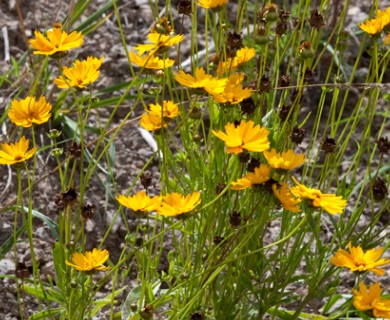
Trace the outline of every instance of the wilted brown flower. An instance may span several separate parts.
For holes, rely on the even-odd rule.
[[[309,22],[311,27],[316,29],[319,30],[324,24],[324,19],[322,14],[317,11],[319,10],[315,9],[311,11],[311,14]]]
[[[306,130],[302,128],[294,127],[292,132],[291,135],[291,139],[294,143],[298,145],[301,144],[306,134]]]
[[[336,151],[336,147],[337,147],[335,139],[327,137],[326,137],[323,142],[321,148],[326,153],[334,153]]]
[[[380,153],[384,154],[389,153],[390,149],[390,143],[388,137],[380,137],[378,141],[377,142],[378,148],[380,152]]]
[[[189,15],[192,14],[191,1],[189,0],[180,0],[178,3],[176,8],[179,14]]]
[[[378,176],[372,185],[372,191],[374,200],[379,202],[380,201],[381,201],[387,196],[388,192],[388,190],[385,181],[384,181],[380,178]]]

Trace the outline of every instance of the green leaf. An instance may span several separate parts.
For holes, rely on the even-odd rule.
[[[51,308],[53,309],[46,310],[36,313],[33,315],[29,317],[29,320],[48,319],[59,314],[66,312],[66,309],[64,308]]]
[[[122,320],[136,320],[140,319],[140,316],[138,312],[135,312],[130,308],[134,305],[138,306],[139,304],[139,300],[141,296],[142,286],[140,285],[131,290],[127,296],[125,301],[121,308]]]

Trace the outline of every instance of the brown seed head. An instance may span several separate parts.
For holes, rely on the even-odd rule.
[[[316,29],[319,30],[324,24],[324,20],[323,15],[319,13],[317,9],[315,9],[311,11],[311,14],[309,22],[311,27]]]
[[[373,184],[372,185],[372,190],[374,201],[381,201],[385,198],[388,193],[388,190],[386,184],[381,178],[377,177]]]
[[[72,206],[77,199],[77,193],[74,188],[69,188],[66,192],[57,194],[54,197],[54,201],[58,210],[62,210],[63,209],[67,206]]]
[[[280,81],[280,87],[286,87],[290,85],[291,79],[289,75],[282,75]]]
[[[243,47],[242,40],[242,35],[241,33],[239,34],[234,31],[232,32],[228,32],[227,41],[227,46],[232,50],[237,50],[242,48]]]
[[[87,203],[82,206],[82,210],[81,213],[83,217],[85,220],[92,219],[95,214],[95,209],[96,209],[95,205],[94,205]]]
[[[68,154],[73,157],[78,158],[81,156],[82,151],[81,146],[81,144],[79,144],[74,141],[69,145],[68,150]]]
[[[252,115],[254,112],[256,108],[254,101],[252,98],[252,97],[246,99],[241,102],[241,111],[247,115]]]
[[[302,128],[294,127],[292,132],[291,135],[291,139],[294,143],[298,145],[301,144],[306,134],[306,130]]]
[[[152,183],[152,179],[153,177],[151,172],[149,171],[145,171],[141,174],[140,179],[141,183],[143,187],[147,190],[151,185]]]
[[[283,122],[287,120],[289,113],[290,115],[291,105],[285,105],[281,107],[279,111],[279,117]]]
[[[333,138],[326,137],[323,142],[321,148],[326,153],[333,153],[335,152],[337,147],[335,139]]]
[[[180,0],[178,3],[176,8],[179,14],[190,15],[192,14],[191,0]]]
[[[390,143],[388,137],[380,137],[378,141],[377,142],[378,147],[379,151],[381,154],[385,154],[389,153],[390,149]]]
[[[235,228],[241,225],[242,218],[240,213],[234,210],[230,216],[229,222],[233,228]]]

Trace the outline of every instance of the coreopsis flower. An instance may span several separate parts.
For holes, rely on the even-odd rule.
[[[141,117],[140,121],[140,125],[146,130],[150,131],[154,131],[159,130],[168,126],[168,121],[164,121],[164,119],[159,115],[147,113],[144,113]]]
[[[200,192],[194,192],[193,194],[189,194],[185,196],[181,194],[174,192],[175,193],[167,194],[162,197],[161,207],[156,208],[156,212],[160,215],[167,217],[175,216],[190,212],[201,202],[200,197]]]
[[[164,100],[163,103],[163,107],[159,104],[150,104],[147,113],[170,119],[174,118],[180,115],[179,106],[172,101],[168,100]]]
[[[63,67],[62,71],[64,76],[57,77],[54,81],[59,88],[63,88],[76,87],[81,89],[85,89],[87,85],[89,85],[97,80],[100,74],[100,67],[103,62],[103,58],[88,57],[87,60],[79,61],[81,60],[76,60],[71,68]]]
[[[40,31],[34,31],[35,39],[29,40],[31,46],[35,51],[32,53],[47,55],[51,56],[57,54],[61,55],[66,53],[66,51],[76,48],[82,45],[83,41],[83,36],[81,32],[74,31],[68,35],[66,31],[62,30],[62,26],[60,24],[56,24],[53,28],[47,31],[45,36]]]
[[[249,48],[245,47],[238,50],[233,58],[229,58],[225,61],[220,61],[218,65],[217,72],[218,76],[219,75],[226,73],[232,72],[238,67],[254,58],[256,53],[254,48]]]
[[[226,133],[222,131],[216,131],[212,130],[212,133],[220,139],[224,141],[226,146],[228,147],[226,151],[228,153],[232,153],[236,154],[240,153],[244,151],[244,149],[253,152],[262,152],[269,149],[270,145],[268,138],[269,131],[265,128],[259,125],[255,125],[253,121],[249,120],[249,121],[242,120],[240,124],[236,127],[234,123],[228,123],[225,127]]]
[[[160,33],[154,32],[152,32],[148,34],[148,40],[152,43],[150,44],[142,44],[138,45],[135,49],[137,50],[139,55],[141,55],[146,52],[149,51],[149,55],[154,55],[155,53],[159,53],[162,51],[166,51],[169,47],[177,44],[184,40],[184,35],[181,35],[183,34],[173,36],[169,35],[165,35]]]
[[[181,69],[178,73],[174,73],[174,77],[176,81],[185,86],[193,88],[202,88],[210,93],[221,93],[224,91],[226,84],[228,80],[227,78],[221,78],[223,79],[216,78],[208,74],[206,74],[203,68],[197,68],[195,72],[195,76],[184,73]]]
[[[296,154],[293,150],[289,150],[284,152],[279,153],[274,149],[269,150],[271,151],[264,151],[263,154],[267,161],[270,167],[277,169],[291,170],[301,165],[305,160],[305,156],[302,154]]]
[[[285,209],[292,212],[297,213],[301,212],[300,208],[298,206],[301,201],[300,199],[293,196],[290,192],[289,187],[287,183],[283,183],[279,189],[277,185],[278,184],[273,184],[272,187],[273,192],[276,198],[279,200],[283,207]]]
[[[242,89],[242,83],[244,79],[244,75],[232,74],[228,79],[226,86],[224,88],[223,92],[219,93],[214,91],[210,91],[216,101],[220,103],[226,103],[235,104],[239,103],[248,98],[251,97],[252,92],[253,91],[249,88]]]
[[[266,165],[261,164],[260,166],[254,169],[254,172],[249,172],[243,177],[234,182],[231,183],[231,190],[241,190],[249,188],[253,186],[262,184],[266,182],[270,179],[271,168]]]
[[[198,0],[197,4],[202,7],[208,9],[213,9],[224,6],[225,5],[228,3],[228,0]]]
[[[122,205],[134,211],[141,211],[146,212],[155,210],[161,203],[161,198],[157,196],[153,197],[149,197],[144,191],[142,191],[132,196],[126,196],[122,194],[117,197],[116,200]]]
[[[291,188],[290,191],[294,196],[299,198],[302,200],[304,199],[309,201],[312,206],[316,207],[320,207],[330,214],[336,214],[341,213],[345,207],[348,202],[341,197],[334,194],[325,194],[321,192],[321,191],[317,189],[309,188],[300,183],[293,177],[294,182],[298,185]]]
[[[130,59],[132,63],[140,67],[143,67],[147,69],[152,69],[159,70],[168,68],[173,66],[174,64],[174,60],[168,58],[166,59],[160,59],[159,57],[152,55],[147,56],[147,55],[143,56],[130,52]]]
[[[42,96],[37,100],[33,97],[29,96],[24,99],[18,100],[13,100],[10,108],[8,112],[8,115],[11,121],[18,126],[27,127],[31,127],[33,123],[40,124],[47,122],[51,116],[52,105],[48,102],[46,100],[44,96]]]
[[[359,290],[352,289],[353,293],[354,293],[353,304],[358,311],[371,311],[374,317],[381,318],[390,319],[390,299],[383,299],[381,296],[382,290],[378,281],[375,284],[371,285],[368,289],[364,283],[359,283]]]
[[[377,16],[374,18],[366,21],[359,26],[361,29],[367,33],[372,36],[380,36],[382,32],[383,31],[388,32],[389,30],[388,29],[390,25],[390,8],[388,8],[384,11],[380,10],[377,11]],[[384,42],[386,45],[390,40],[390,32],[385,39]]]
[[[378,267],[390,264],[390,259],[386,258],[380,259],[384,251],[384,249],[380,247],[376,249],[371,249],[364,252],[360,245],[356,247],[352,246],[351,242],[348,243],[349,252],[343,249],[339,249],[334,256],[330,260],[331,263],[337,266],[349,268],[353,272],[359,272],[370,271],[378,275],[383,275],[386,271],[383,269]]]
[[[110,267],[102,265],[108,260],[109,256],[109,252],[106,250],[102,250],[94,248],[92,251],[86,251],[84,254],[80,253],[73,253],[72,256],[71,263],[67,260],[64,262],[68,265],[74,268],[79,271],[87,271],[85,272],[97,270],[102,271],[110,269]]]
[[[27,151],[29,146],[29,141],[23,136],[18,142],[9,144],[5,143],[1,145],[0,156],[0,164],[14,164],[23,162],[29,159],[34,155],[38,148],[34,147],[31,150]]]

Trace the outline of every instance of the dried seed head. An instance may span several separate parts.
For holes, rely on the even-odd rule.
[[[198,312],[196,312],[192,314],[190,319],[193,320],[201,320],[205,319],[205,317],[204,313]]]
[[[216,187],[216,194],[218,195],[226,188],[226,184],[223,183],[219,183]]]
[[[252,98],[252,97],[246,99],[241,102],[241,111],[247,115],[249,115],[248,116],[253,114],[256,108],[254,101]]]
[[[180,0],[178,3],[176,8],[179,14],[190,15],[192,14],[191,0]]]
[[[237,50],[242,48],[243,47],[242,40],[242,34],[239,34],[233,31],[234,32],[228,32],[227,41],[227,47],[228,47],[232,50]]]
[[[271,83],[269,78],[265,76],[263,76],[260,81],[260,85],[259,90],[261,92],[269,92],[269,91],[271,88]]]
[[[281,107],[279,111],[279,117],[283,122],[287,120],[289,113],[290,115],[291,105],[285,105]]]
[[[74,141],[75,142],[72,142],[68,148],[68,154],[73,157],[78,158],[80,157],[82,152],[81,148],[81,144],[79,144]]]
[[[215,236],[213,240],[213,241],[216,246],[220,244],[220,243],[224,241],[224,237],[219,236]]]
[[[232,227],[235,228],[241,225],[242,218],[240,213],[234,210],[230,216],[229,222]]]
[[[335,152],[337,147],[335,139],[333,138],[326,137],[323,142],[321,148],[321,150],[325,151],[325,153],[333,153]]]
[[[74,188],[69,188],[66,192],[57,194],[54,197],[54,201],[58,210],[62,210],[63,209],[67,206],[72,206],[77,199],[77,193]]]
[[[176,8],[177,12],[180,14],[184,14],[188,16],[192,13],[191,2],[191,0],[180,0],[177,5]]]
[[[303,139],[304,139],[306,134],[306,130],[302,128],[294,127],[292,132],[291,135],[291,139],[294,143],[298,145],[302,143]]]
[[[30,276],[32,272],[32,266],[28,267],[24,262],[20,262],[16,265],[14,273],[17,278],[22,279]]]
[[[82,210],[81,213],[83,217],[85,220],[92,219],[95,214],[95,209],[96,209],[95,205],[92,205],[88,203],[82,206]]]
[[[388,190],[386,184],[381,178],[377,177],[375,181],[372,185],[372,190],[374,201],[381,201],[385,198],[388,193]]]
[[[285,33],[286,35],[287,29],[288,31],[288,26],[285,20],[279,20],[275,28],[275,32],[277,36],[282,37]]]
[[[380,137],[378,141],[377,142],[378,147],[379,151],[381,154],[385,154],[389,153],[390,149],[390,143],[388,137]]]
[[[324,19],[322,15],[322,14],[319,13],[317,9],[315,9],[311,11],[311,14],[309,22],[311,27],[316,29],[319,30],[324,24]]]
[[[141,174],[140,179],[140,181],[142,185],[146,190],[151,186],[152,182],[153,175],[152,174],[150,171],[145,171]]]

